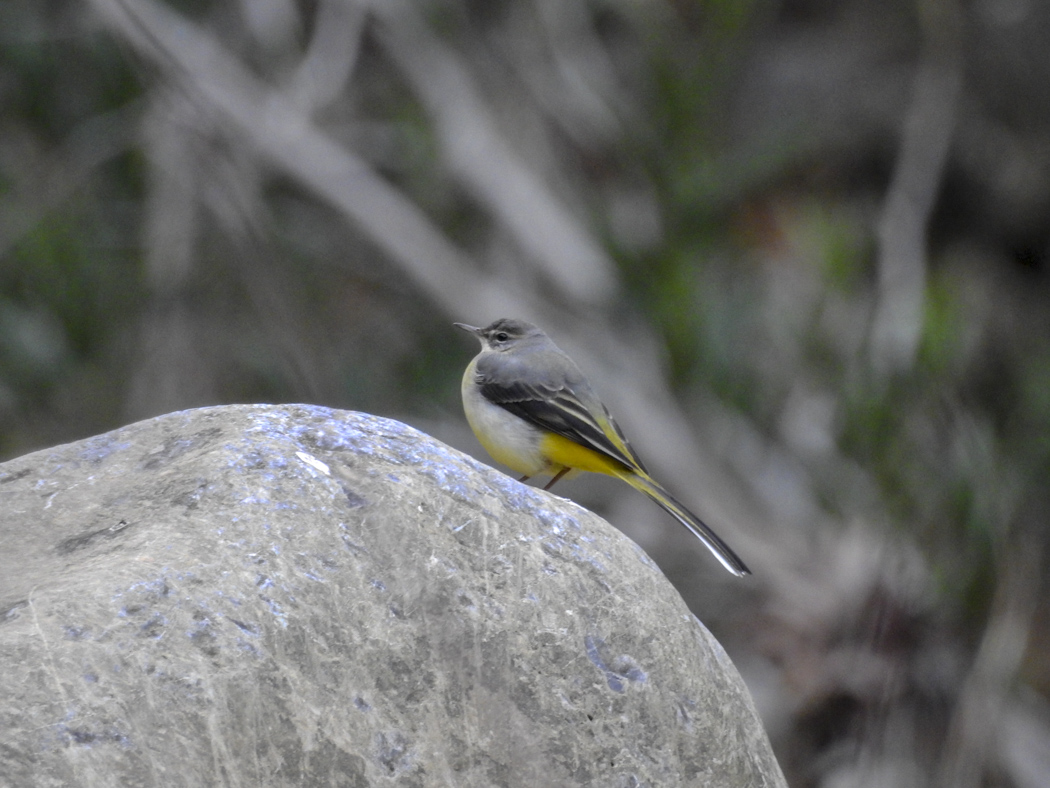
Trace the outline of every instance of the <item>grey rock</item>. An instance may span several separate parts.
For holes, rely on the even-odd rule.
[[[600,518],[559,497],[527,487],[396,421],[313,406],[227,406],[176,413],[3,463],[0,472],[0,784],[12,786],[699,786],[783,786],[783,779],[745,686],[724,652],[642,550]]]

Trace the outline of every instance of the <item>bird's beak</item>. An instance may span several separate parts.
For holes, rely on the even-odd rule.
[[[469,325],[462,323],[456,322],[452,325],[474,335],[478,337],[481,337],[482,328]]]

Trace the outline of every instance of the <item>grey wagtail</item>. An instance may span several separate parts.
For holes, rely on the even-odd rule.
[[[750,570],[723,540],[651,477],[610,414],[574,362],[537,326],[516,319],[500,319],[483,328],[455,322],[457,327],[475,335],[481,342],[481,351],[467,366],[462,381],[462,396],[466,418],[481,444],[494,459],[523,475],[521,482],[537,474],[553,475],[545,491],[562,478],[584,470],[617,477],[641,491],[698,537],[730,573],[739,576],[750,575]]]

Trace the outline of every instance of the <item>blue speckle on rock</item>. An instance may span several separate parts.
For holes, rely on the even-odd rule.
[[[590,661],[604,673],[608,687],[619,694],[625,690],[624,678],[633,683],[643,683],[647,681],[647,675],[632,657],[625,655],[618,656],[608,661],[602,655],[605,644],[601,638],[587,634],[584,639],[585,650]]]
[[[87,440],[85,447],[80,455],[83,460],[94,463],[100,462],[111,454],[128,449],[130,444],[126,442],[112,440],[111,436],[107,435],[103,435],[96,438]]]
[[[241,631],[254,637],[258,637],[259,633],[257,625],[247,623],[231,617],[227,616],[228,620],[232,622]]]
[[[265,602],[276,619],[282,628],[287,628],[288,624],[286,615],[278,602],[264,595],[260,595],[260,598]]]

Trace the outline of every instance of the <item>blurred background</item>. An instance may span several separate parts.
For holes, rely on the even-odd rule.
[[[745,674],[791,786],[1050,786],[1050,607],[1046,581],[1050,456],[1050,4],[1033,0],[400,0],[4,0],[0,10],[0,458],[5,459],[177,409],[231,402],[310,402],[395,417],[483,458],[461,415],[458,381],[477,344],[449,324],[516,316],[538,322],[582,365],[655,475],[718,530],[755,570],[750,580],[734,580],[682,528],[625,485],[599,477],[563,483],[558,489],[616,524],[652,555]]]

